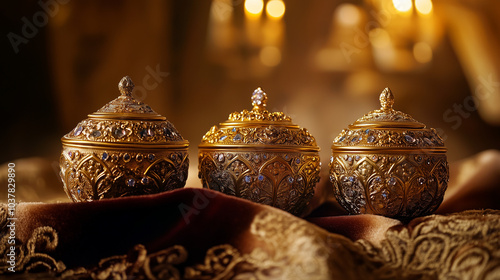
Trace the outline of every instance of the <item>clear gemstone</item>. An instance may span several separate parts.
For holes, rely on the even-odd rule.
[[[141,138],[153,137],[154,136],[154,132],[151,128],[148,128],[141,130],[140,134]]]
[[[415,143],[416,139],[413,137],[409,135],[405,135],[405,139],[408,143],[412,144]]]
[[[136,182],[135,181],[134,179],[128,179],[127,181],[127,185],[130,187],[134,187]]]
[[[136,157],[136,159],[139,163],[140,162],[143,160],[143,156],[140,154],[139,153]]]
[[[150,154],[149,153],[148,158],[150,161],[154,161],[155,159],[155,155],[154,154]]]
[[[263,175],[259,175],[258,178],[259,181],[263,181],[264,180],[264,176]]]
[[[233,127],[232,130],[232,132],[236,132],[237,128],[236,130],[236,127]]]
[[[233,139],[233,141],[241,141],[242,139],[242,135],[240,134],[236,134]]]
[[[223,162],[225,158],[224,155],[225,154],[219,154],[218,158],[219,162]]]
[[[294,178],[292,177],[288,177],[288,181],[291,185],[294,181]]]
[[[300,164],[301,161],[300,158],[297,158],[296,160],[296,164]]]
[[[356,157],[355,155],[355,160],[358,161],[359,161],[361,157],[358,155]]]
[[[169,128],[165,127],[164,130],[164,135],[168,138],[172,136],[172,132]]]
[[[371,135],[370,134],[367,138],[367,142],[369,143],[373,143],[375,140],[375,136]]]
[[[343,136],[339,138],[338,141],[339,142],[341,142],[345,140],[345,136]]]
[[[386,199],[388,196],[388,194],[386,190],[383,190],[382,193],[383,198]]]
[[[369,134],[371,132],[370,129],[366,129],[365,132],[365,134]]]
[[[118,128],[114,130],[113,135],[114,137],[119,139],[120,138],[124,137],[126,135],[126,131],[125,130],[121,128]]]
[[[247,175],[247,176],[244,177],[244,179],[246,183],[250,183],[251,181],[251,177]]]
[[[101,136],[102,135],[101,131],[97,130],[93,130],[91,134],[93,137],[97,137],[96,138]]]
[[[227,137],[227,135],[222,136],[220,137],[220,141],[224,141]]]
[[[261,105],[262,104],[265,97],[265,93],[259,88],[253,92],[251,99],[253,103],[257,105]]]
[[[357,177],[351,176],[347,178],[349,179],[348,180],[351,182],[355,182],[356,178]]]
[[[75,128],[74,133],[75,136],[79,136],[82,132],[83,131],[83,127],[81,126],[79,126]]]
[[[104,152],[102,155],[102,160],[107,160],[109,157],[108,153]]]
[[[380,176],[376,176],[378,177],[375,177],[374,181],[376,182],[380,182],[381,181],[381,177]]]
[[[129,161],[131,157],[129,157],[131,156],[127,153],[123,155],[123,159],[126,161]]]
[[[417,180],[417,182],[421,185],[425,184],[426,181],[424,177],[419,177]]]
[[[425,137],[424,140],[428,145],[433,145],[433,143],[429,138]]]
[[[393,186],[396,185],[397,181],[396,178],[392,177],[390,177],[389,182],[388,180],[389,185]]]
[[[144,185],[148,185],[150,181],[149,179],[150,178],[144,177],[141,179],[141,183]]]

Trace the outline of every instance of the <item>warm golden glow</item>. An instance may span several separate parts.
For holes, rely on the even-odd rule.
[[[339,5],[337,9],[336,8],[335,16],[338,22],[343,25],[350,26],[359,23],[361,15],[360,14],[358,7],[352,4],[348,3],[344,3],[344,4]]]
[[[394,0],[392,1],[395,9],[401,12],[407,12],[411,10],[412,6],[412,1],[410,0]]]
[[[377,48],[383,48],[390,47],[391,45],[391,41],[389,33],[385,30],[381,28],[373,28],[369,33],[369,39],[372,45],[373,46]]]
[[[415,58],[415,60],[421,63],[427,63],[431,61],[433,56],[432,48],[427,43],[423,42],[419,42],[414,45],[413,50],[413,54]]]
[[[433,8],[433,4],[432,4],[431,0],[415,0],[415,6],[417,11],[421,14],[422,14],[426,15],[431,13]]]
[[[245,0],[245,5],[244,3],[245,11],[248,13],[254,15],[260,15],[262,12],[264,5],[263,0]]]
[[[272,18],[282,18],[285,12],[285,5],[283,1],[281,0],[271,0],[267,3],[266,8],[267,15],[271,17]]]
[[[267,46],[263,48],[262,48],[259,55],[261,62],[266,66],[273,67],[278,65],[281,61],[281,52],[277,47],[271,46]]]
[[[233,12],[233,7],[231,1],[232,0],[215,0],[212,2],[211,9],[211,15],[213,19],[222,22],[228,21],[231,17]]]

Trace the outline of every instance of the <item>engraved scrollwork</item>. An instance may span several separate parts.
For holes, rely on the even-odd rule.
[[[345,146],[390,147],[406,147],[421,148],[444,147],[444,143],[441,137],[433,129],[417,130],[397,130],[377,129],[371,128],[369,129],[344,129],[334,140],[334,146]]]
[[[183,187],[186,181],[189,161],[187,151],[138,152],[122,151],[105,151],[79,148],[77,152],[71,148],[65,147],[60,157],[61,175],[66,193],[74,201],[89,201],[117,197],[157,193]]]
[[[200,151],[199,158],[199,176],[202,180],[203,187],[244,198],[260,203],[274,206],[297,215],[301,213],[307,205],[314,193],[315,184],[319,181],[320,162],[317,153],[281,152],[247,152],[243,151],[231,152],[220,150],[216,151]]]
[[[184,140],[181,135],[171,123],[167,121],[140,121],[116,120],[86,119],[79,123],[72,131],[65,135],[66,139],[113,143],[117,142],[126,143],[154,143],[175,142]]]
[[[306,129],[282,127],[270,125],[271,126],[257,127],[223,127],[219,129],[217,126],[214,126],[203,136],[202,143],[211,144],[229,145],[250,144],[260,144],[306,146],[310,147],[317,146],[314,138]]]
[[[448,176],[448,167],[445,155],[413,154],[404,155],[382,154],[334,154],[330,163],[330,179],[334,186],[334,192],[339,202],[345,209],[354,214],[362,214],[366,213],[375,214],[398,218],[410,218],[428,214],[436,210],[442,200],[447,186]]]

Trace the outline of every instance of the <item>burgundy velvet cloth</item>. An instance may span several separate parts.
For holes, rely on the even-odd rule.
[[[259,241],[249,234],[249,228],[256,214],[265,211],[281,211],[274,208],[204,189],[192,188],[185,188],[165,193],[154,195],[105,200],[87,203],[20,203],[16,210],[16,236],[21,243],[25,243],[36,228],[43,227],[51,227],[58,233],[58,246],[49,254],[55,259],[63,262],[67,268],[83,267],[95,265],[102,259],[111,256],[126,254],[137,244],[143,244],[149,253],[176,245],[183,245],[190,254],[185,266],[202,262],[208,249],[220,244],[230,244],[239,249],[241,253],[249,253]],[[485,208],[500,209],[499,191],[500,187],[500,152],[488,151],[462,162],[452,165],[450,186],[442,206],[438,209],[438,213],[443,214],[464,210]],[[332,199],[328,199],[303,219],[332,233],[340,234],[352,240],[364,239],[375,244],[382,240],[387,229],[396,226],[405,226],[400,221],[380,216],[368,215],[349,216]],[[320,186],[319,193],[329,185]]]

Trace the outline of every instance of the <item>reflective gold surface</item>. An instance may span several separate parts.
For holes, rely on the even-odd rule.
[[[281,112],[269,112],[266,108],[267,94],[259,88],[254,91],[252,98],[253,110],[232,113],[227,121],[211,128],[204,136],[199,147],[199,176],[202,181],[203,187],[208,188],[256,202],[277,207],[296,215],[301,214],[314,194],[314,188],[319,179],[320,164],[319,155],[319,149],[314,138],[307,130],[292,123],[290,118]]]
[[[449,173],[445,147],[443,141],[434,129],[427,129],[424,125],[406,114],[393,109],[394,97],[390,89],[386,88],[380,96],[381,109],[373,111],[359,119],[347,129],[343,130],[333,143],[332,148],[332,157],[330,163],[330,179],[334,186],[334,192],[337,199],[342,206],[352,214],[376,214],[396,218],[406,219],[429,214],[435,211],[442,201],[448,183]]]
[[[96,200],[107,198],[157,193],[183,187],[186,181],[189,162],[187,150],[189,144],[166,118],[158,114],[147,105],[133,98],[132,93],[134,85],[129,77],[124,77],[119,84],[121,96],[110,102],[81,122],[70,132],[62,138],[63,148],[60,159],[61,177],[67,194],[74,202]]]

